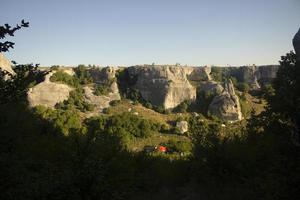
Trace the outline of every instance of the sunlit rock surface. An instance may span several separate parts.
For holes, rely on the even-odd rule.
[[[68,99],[69,95],[69,92],[73,90],[73,88],[72,88],[67,85],[59,83],[51,82],[50,79],[54,72],[51,72],[45,76],[45,80],[44,81],[29,89],[28,93],[27,94],[27,98],[30,106],[33,107],[39,105],[43,105],[47,107],[53,107],[58,103]]]
[[[12,68],[12,66],[11,68],[12,64],[1,52],[0,55],[0,66],[1,70],[4,70],[12,74],[13,76],[15,73]]]
[[[225,83],[224,89],[222,93],[219,95],[215,96],[209,106],[208,110],[209,114],[213,115],[222,120],[227,121],[233,121],[231,122],[242,120],[242,116],[241,109],[238,96],[235,93],[234,87],[231,80],[229,80],[229,81]]]
[[[196,97],[196,89],[190,83],[187,77],[189,75],[193,72],[194,68],[190,67],[168,66],[135,66],[133,67],[129,67],[128,70],[130,76],[135,77],[136,81],[134,88],[139,90],[142,96],[145,100],[149,101],[154,105],[158,106],[162,106],[167,109],[175,107],[185,100],[194,100]]]

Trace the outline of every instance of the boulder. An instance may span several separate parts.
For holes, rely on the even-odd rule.
[[[176,123],[176,128],[178,129],[181,134],[182,134],[188,131],[188,122],[186,121],[180,121]]]
[[[293,44],[295,51],[295,52],[297,56],[297,61],[299,61],[300,63],[300,27],[297,33],[296,33],[293,39]]]
[[[53,107],[58,103],[68,99],[69,95],[69,92],[73,90],[73,88],[72,88],[67,85],[59,83],[55,83],[50,81],[50,77],[53,75],[53,71],[45,76],[45,80],[44,81],[29,89],[29,90],[27,94],[27,98],[30,106],[33,107],[39,105],[43,105],[47,107]]]
[[[230,121],[232,122],[242,120],[242,116],[241,109],[238,97],[235,93],[234,87],[231,80],[229,80],[226,84],[225,82],[224,91],[219,95],[215,96],[210,104],[208,109],[208,113],[219,118],[220,119],[226,121]]]
[[[141,94],[144,99],[151,102],[154,105],[158,106],[162,106],[167,109],[175,107],[185,100],[194,100],[196,97],[196,90],[189,82],[187,78],[188,74],[192,73],[193,68],[189,67],[169,66],[147,66],[135,66],[127,68],[130,78],[135,80],[133,88],[138,90]]]

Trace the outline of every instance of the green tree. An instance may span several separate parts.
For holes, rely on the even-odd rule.
[[[281,117],[287,120],[291,120],[294,125],[299,128],[300,126],[300,92],[299,94],[300,88],[300,63],[296,61],[296,53],[291,52],[281,57],[280,66],[273,84],[274,91],[274,95],[270,95],[268,101],[270,106],[268,111],[278,113],[282,116]]]

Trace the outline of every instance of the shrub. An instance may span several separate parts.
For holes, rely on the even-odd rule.
[[[92,83],[93,81],[92,76],[91,78],[90,74],[85,65],[78,65],[78,67],[74,69],[75,73],[76,78],[77,77],[80,84],[85,84]]]
[[[76,110],[72,109],[64,110],[58,109],[54,110],[43,106],[37,106],[34,111],[36,115],[37,115],[47,120],[52,123],[53,123],[54,128],[59,132],[64,133],[62,134],[67,135],[69,134],[71,129],[80,129],[81,127],[81,122],[79,114]]]
[[[54,82],[58,82],[66,84],[72,87],[78,88],[80,84],[79,83],[79,82],[77,78],[66,73],[62,71],[57,71],[57,72],[53,74],[50,78],[50,81]]]
[[[154,123],[150,121],[139,117],[140,116],[133,115],[129,113],[124,113],[121,115],[115,115],[110,117],[106,125],[109,133],[114,134],[120,135],[122,137],[129,139],[133,137],[141,138],[145,138],[150,136],[151,134],[157,127],[152,124]]]
[[[83,112],[88,111],[93,111],[94,109],[94,105],[90,104],[86,102],[85,101],[83,95],[83,89],[79,88],[76,89],[70,92],[70,95],[68,99],[61,103],[58,103],[55,107],[59,109],[65,109],[63,110],[73,109],[77,109]]]
[[[190,107],[191,103],[190,101],[185,101],[181,103],[180,103],[177,107],[172,110],[175,112],[183,113],[187,112],[188,108]]]
[[[114,100],[110,102],[111,107],[112,106],[116,106],[120,104],[122,102],[119,100]]]
[[[198,109],[197,111],[201,112],[202,114],[207,115],[208,108],[210,104],[215,96],[215,94],[211,91],[203,91],[199,90],[201,91],[197,91],[197,95],[196,102]]]
[[[94,94],[98,96],[104,95],[108,95],[111,91],[110,86],[109,86],[102,84],[96,84],[94,88]]]
[[[249,88],[249,84],[242,82],[244,83],[238,83],[236,87],[238,87],[236,88],[242,92],[246,92],[245,93],[249,92],[250,86]]]

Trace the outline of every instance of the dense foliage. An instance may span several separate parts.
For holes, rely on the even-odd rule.
[[[54,82],[58,82],[66,84],[72,87],[74,87],[74,90],[70,92],[70,95],[68,99],[63,102],[56,105],[56,108],[65,109],[73,108],[77,109],[81,111],[91,111],[94,109],[94,105],[87,103],[84,99],[84,91],[81,84],[82,80],[80,82],[80,78],[76,76],[72,76],[60,70],[56,72],[50,77],[50,80]],[[85,80],[84,78],[81,79]]]

